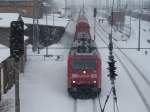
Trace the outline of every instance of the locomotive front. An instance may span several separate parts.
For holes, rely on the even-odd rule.
[[[90,30],[90,26],[83,12],[79,17],[78,20],[76,27],[76,30],[73,44],[68,57],[68,90],[69,94],[75,98],[93,98],[97,96],[100,92],[101,88],[101,60],[95,42],[91,39]]]
[[[94,56],[79,56],[73,57],[73,56],[68,59],[68,76],[69,78],[68,83],[69,87],[68,90],[71,95],[75,98],[91,98],[95,97],[99,94],[101,85],[100,74],[101,76],[101,62],[99,57],[98,56],[92,57]]]

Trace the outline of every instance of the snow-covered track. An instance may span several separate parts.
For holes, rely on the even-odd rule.
[[[109,35],[109,33],[96,21],[97,24],[103,31],[104,32],[108,35]]]
[[[131,81],[139,95],[142,100],[142,101],[144,104],[147,110],[147,112],[150,112],[150,104],[149,106],[148,102],[145,97],[141,90],[134,79],[134,77],[133,77],[131,72],[129,70],[127,66],[128,65],[125,65],[123,61],[119,58],[119,57],[115,52],[115,56],[118,60],[122,66],[129,77]]]
[[[120,49],[118,49],[126,58],[130,63],[136,70],[143,79],[145,82],[149,87],[150,89],[150,80],[149,82],[148,78],[144,77],[146,76],[140,69],[129,57],[130,56],[128,56]]]
[[[77,112],[77,99],[74,99],[74,107],[73,108],[74,112]]]
[[[128,66],[124,64],[124,63],[120,57],[119,57],[117,53],[114,53],[115,56],[118,60],[127,74],[135,88],[138,94],[141,99],[147,110],[147,112],[150,112],[150,106],[148,102],[146,97],[144,95],[142,91],[138,85],[136,81],[132,75],[132,74]],[[150,83],[148,79],[146,78],[144,74],[137,66],[124,52],[120,49],[119,48],[116,44],[114,44],[118,49],[120,52],[120,53],[124,55],[124,56],[135,69],[139,74],[140,75],[143,80],[144,78],[144,80],[149,87],[150,87]],[[101,35],[97,32],[96,33],[103,42],[108,46],[108,42],[107,44],[106,40],[103,39]]]
[[[114,47],[120,51],[120,52],[128,61],[134,68],[145,82],[149,87],[150,89],[150,80],[148,80],[148,77],[147,79],[146,74],[144,74],[140,68],[128,57],[130,56],[127,56],[125,52],[123,52],[114,42]],[[107,35],[109,35],[109,33],[105,31],[105,30],[101,25],[97,25],[99,26],[98,29],[102,32],[103,31],[103,36],[107,38],[109,37]],[[104,43],[108,46],[107,42],[104,40],[100,34],[98,34],[98,35]],[[105,32],[106,34],[105,36],[104,34]],[[100,30],[101,27],[102,30]]]
[[[74,103],[73,112],[98,112],[97,110],[96,99],[90,99],[86,100],[74,99]],[[89,111],[87,111],[87,110],[88,110]]]

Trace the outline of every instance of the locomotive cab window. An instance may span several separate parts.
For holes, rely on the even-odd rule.
[[[73,65],[73,69],[94,69],[95,71],[96,67],[96,60],[73,60],[72,67]]]

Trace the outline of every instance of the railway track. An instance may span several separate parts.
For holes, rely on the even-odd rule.
[[[131,58],[128,57],[130,56],[128,56],[115,44],[114,43],[115,48],[120,51],[120,52],[128,61],[134,68],[142,78],[149,87],[150,89],[150,80],[148,80],[148,77],[147,79],[146,74],[144,74],[140,68],[133,62]],[[101,25],[97,24],[101,27],[100,28],[97,29],[101,30],[99,29],[102,28],[103,32],[104,31],[104,29]],[[109,33],[105,31],[105,33],[107,33],[108,36],[109,34]],[[105,35],[106,39],[107,38],[109,37]],[[105,43],[103,39],[103,42],[108,45],[106,42]],[[99,34],[99,36],[100,36],[100,35]],[[103,33],[103,34],[104,34],[104,33]]]
[[[124,69],[130,79],[136,90],[144,105],[148,112],[150,112],[150,106],[148,102],[146,97],[144,95],[142,91],[139,87],[137,83],[133,77],[131,72],[127,65],[125,65],[121,58],[117,55],[119,54],[114,53],[115,56],[118,60],[121,65]],[[119,49],[119,47],[115,44],[114,43],[115,47],[117,47],[120,52],[128,61],[134,68],[145,82],[150,88],[150,82],[145,76],[145,75],[138,67],[121,49]],[[103,42],[108,46],[108,44],[97,31],[96,33]],[[108,34],[105,34],[106,35],[104,36],[105,35],[103,34],[107,32],[103,32],[103,33],[102,33],[104,37],[108,37],[107,38],[109,37],[107,36]],[[101,31],[100,29],[101,27],[97,28],[102,32],[104,30],[104,27]]]
[[[74,103],[73,112],[101,112],[97,110],[96,99],[90,99],[86,100],[74,99]]]
[[[133,84],[135,88],[138,93],[138,94],[142,100],[142,101],[144,104],[148,112],[150,112],[150,105],[148,103],[147,98],[145,98],[144,94],[142,92],[134,79],[131,72],[129,70],[127,66],[127,64],[126,66],[122,60],[121,60],[117,54],[115,54],[115,56],[118,60],[122,66],[129,77],[132,82],[132,84]]]

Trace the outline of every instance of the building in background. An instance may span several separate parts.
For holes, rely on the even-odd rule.
[[[33,15],[36,15],[38,17],[42,17],[43,13],[43,0],[1,0],[0,3],[0,13],[18,13],[23,16],[29,17],[33,17]]]

